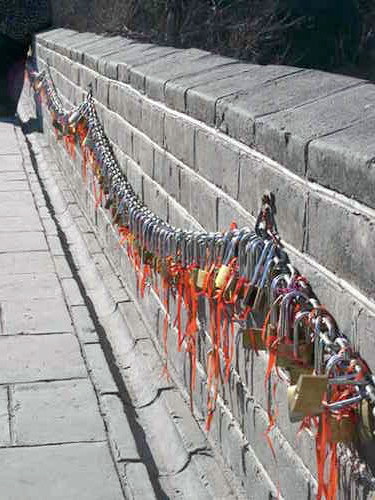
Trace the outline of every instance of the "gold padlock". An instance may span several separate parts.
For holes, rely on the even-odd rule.
[[[253,349],[259,351],[265,351],[266,347],[265,343],[262,337],[262,328],[248,328],[243,330],[243,347],[246,349]]]
[[[208,274],[208,273],[206,270],[202,269],[198,269],[198,271],[196,281],[196,287],[200,289],[203,289],[206,278]]]
[[[219,269],[215,279],[215,287],[219,289],[222,289],[225,285],[229,276],[230,272],[230,267],[226,265],[222,265]]]
[[[320,414],[323,410],[322,400],[327,390],[328,380],[328,375],[313,375],[303,374],[299,376],[297,384],[288,387],[288,400],[289,418],[291,422],[296,422],[301,420],[307,416],[315,416]]]
[[[298,358],[296,359],[293,358],[293,351],[294,347],[293,344],[279,343],[277,346],[277,359],[276,364],[281,368],[289,369],[295,367],[300,362],[305,366],[312,366],[313,352],[314,348],[312,343],[303,343],[299,344],[298,349]]]

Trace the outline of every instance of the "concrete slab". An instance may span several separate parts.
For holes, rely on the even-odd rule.
[[[28,252],[6,253],[0,254],[0,275],[9,274],[9,275],[43,273],[54,273],[54,268],[53,261],[49,253],[41,251],[42,252]],[[2,241],[0,237],[0,246]]]
[[[120,500],[124,499],[116,472],[106,443],[83,443],[54,446],[4,449],[0,449],[0,460],[2,464],[0,471],[0,499],[5,500],[65,500],[69,499],[92,500]]]
[[[260,118],[255,121],[255,147],[259,150],[298,174],[305,175],[305,149],[308,142],[322,136],[341,130],[375,115],[375,89],[373,84],[364,84],[321,99],[316,102]]]
[[[41,334],[65,332],[72,332],[72,327],[71,320],[67,310],[66,305],[62,297],[56,297],[54,298],[45,298],[37,300],[28,299],[16,300],[12,302],[4,302],[1,304],[2,314],[3,333],[10,335],[25,333],[26,334]]]
[[[21,252],[26,252],[45,251],[48,249],[46,240],[43,232],[29,232],[25,233],[17,232],[9,232],[9,233],[1,231],[0,244],[0,253]],[[1,217],[0,219],[0,225],[1,223]]]
[[[22,169],[14,170],[8,170],[10,171],[0,169],[0,186],[2,189],[5,188],[8,183],[12,184],[18,182],[16,183],[23,182],[27,182],[26,172]]]
[[[254,141],[254,122],[256,117],[267,115],[286,109],[293,108],[335,93],[341,90],[359,85],[358,79],[336,74],[332,74],[321,71],[306,70],[274,80],[254,88],[249,92],[243,92],[227,98],[219,99],[216,106],[216,125],[231,136],[250,146]]]
[[[86,378],[86,370],[81,356],[77,339],[72,334],[57,334],[59,335],[27,336],[0,336],[0,383],[19,383],[76,378]]]
[[[8,192],[21,191],[25,192],[29,190],[29,186],[27,182],[28,181],[19,180],[15,180],[8,182],[4,182],[0,176],[0,192]]]
[[[12,216],[4,217],[0,216],[0,233],[19,233],[23,234],[24,239],[28,239],[28,235],[24,232],[29,232],[44,231],[42,226],[36,210],[31,212],[27,218],[23,216]],[[0,239],[4,238],[1,234]]]
[[[22,385],[16,385],[14,390],[13,399],[15,410],[15,416],[14,421],[17,445],[54,444],[67,442],[104,441],[106,437],[103,421],[99,412],[96,396],[91,383],[87,378],[80,380],[63,381]]]

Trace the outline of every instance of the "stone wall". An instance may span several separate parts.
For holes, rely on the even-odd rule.
[[[67,108],[80,102],[91,83],[98,112],[119,161],[135,190],[154,211],[175,226],[213,231],[226,229],[234,219],[241,225],[253,225],[263,192],[269,190],[275,194],[278,228],[292,261],[309,279],[322,303],[333,313],[342,329],[374,369],[375,355],[372,327],[375,322],[375,224],[375,198],[373,189],[375,177],[375,86],[366,82],[347,77],[291,67],[249,65],[194,49],[186,50],[142,44],[126,39],[57,29],[37,36],[34,46],[39,69],[49,64],[52,77]],[[276,494],[278,484],[285,499],[310,499],[316,487],[315,444],[306,433],[296,439],[299,424],[290,424],[287,414],[286,383],[280,382],[277,387],[278,423],[271,433],[277,458],[276,464],[264,435],[268,425],[267,406],[269,388],[264,388],[266,356],[244,351],[238,341],[229,382],[222,387],[210,437],[241,481],[250,499],[265,499]],[[130,294],[136,297],[135,277],[125,254],[116,244],[117,238],[103,209],[96,210],[89,182],[83,182],[79,154],[73,162],[52,134],[50,118],[44,109],[44,129],[64,171],[72,180],[79,200],[85,208],[106,249],[126,279]],[[164,312],[158,296],[151,292],[139,305],[153,339],[162,346]],[[204,413],[207,400],[205,358],[209,343],[203,328],[200,336],[198,378],[195,394],[196,411]],[[171,328],[168,337],[169,362],[181,387],[188,387],[188,359],[177,351],[176,332]]]

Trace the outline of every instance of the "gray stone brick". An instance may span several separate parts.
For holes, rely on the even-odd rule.
[[[142,103],[142,116],[140,128],[146,135],[160,146],[163,146],[164,140],[164,111],[160,107],[156,106],[148,101],[144,100]]]
[[[374,298],[373,282],[375,278],[373,270],[375,257],[372,249],[375,243],[375,236],[374,221],[367,216],[326,197],[311,193],[308,208],[308,239],[307,252],[323,265],[361,290],[367,295]],[[322,235],[328,235],[325,239]]]
[[[160,188],[157,183],[145,176],[143,179],[143,200],[145,204],[149,207],[160,217],[165,220],[167,220],[168,214],[168,196],[165,191]]]
[[[306,211],[306,207],[308,192],[302,181],[299,182],[285,175],[282,171],[278,171],[277,168],[268,164],[256,155],[248,154],[242,154],[240,160],[240,170],[239,193],[238,200],[242,206],[247,210],[256,218],[259,212],[262,196],[265,192],[270,191],[275,195],[276,212],[275,216],[279,232],[282,237],[296,248],[302,251],[305,237]]]
[[[214,135],[197,128],[196,135],[196,141],[195,148],[196,154],[195,169],[204,177],[208,180],[224,190],[228,194],[236,199],[238,195],[239,159],[239,149],[236,147],[224,142]]]
[[[42,232],[34,232],[30,231],[26,233],[16,232],[9,232],[1,231],[0,248],[0,252],[24,252],[47,251],[47,245],[45,237]],[[12,222],[13,217],[6,218],[6,226],[10,222]],[[0,218],[0,224],[2,224],[5,218]],[[14,226],[13,227],[14,231],[17,231]]]
[[[169,195],[174,197],[178,202],[180,197],[180,176],[181,166],[176,162],[171,159],[163,150],[155,149],[154,152],[154,164],[153,179],[165,189]]]
[[[193,126],[185,121],[180,117],[167,113],[165,117],[165,146],[166,150],[189,166],[194,168],[194,140],[195,130]]]
[[[105,432],[103,422],[98,409],[96,397],[89,379],[80,380],[21,385],[16,386],[14,392],[14,403],[16,408],[15,421],[17,444],[22,445],[48,444],[68,442],[93,441],[105,441]]]
[[[190,205],[191,215],[204,227],[206,231],[217,231],[217,214],[218,194],[216,190],[209,187],[206,183],[201,181],[198,177],[191,179],[191,200]]]
[[[154,149],[152,143],[149,141],[142,135],[134,131],[133,136],[133,158],[134,160],[148,176],[153,177],[154,173]]]
[[[373,117],[340,131],[312,141],[308,147],[308,166],[307,175],[311,180],[355,199],[375,209],[375,203],[373,193],[373,187],[375,182],[373,164],[375,155],[373,141],[375,122]]]
[[[145,500],[153,500],[157,498],[157,497],[152,486],[146,466],[142,463],[133,463],[131,462],[125,465],[125,475],[127,479],[128,486],[134,498],[141,498]]]
[[[7,253],[0,254],[0,275],[8,274],[10,275],[36,273],[36,274],[45,273],[53,273],[54,271],[53,261],[48,252],[27,252]]]

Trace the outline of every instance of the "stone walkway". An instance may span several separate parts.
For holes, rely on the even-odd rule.
[[[163,362],[133,301],[79,206],[69,184],[69,175],[57,165],[41,134],[31,133],[25,138],[19,127],[10,122],[0,121],[0,486],[0,500],[117,500],[124,499],[149,500],[160,499],[197,500],[246,498],[244,490],[202,429],[204,418],[191,413],[187,402],[173,380],[167,381],[163,374]],[[118,250],[114,232],[111,248]]]
[[[75,284],[70,277],[62,278],[64,269],[68,269],[68,264],[59,244],[58,237],[37,180],[30,166],[24,164],[14,124],[0,121],[0,385],[0,500],[121,500],[124,495],[108,441],[105,425],[99,408],[98,402],[78,340],[67,299],[66,291]],[[86,311],[84,305],[76,305],[75,314],[83,321]],[[91,344],[91,349],[101,348],[96,344]]]

